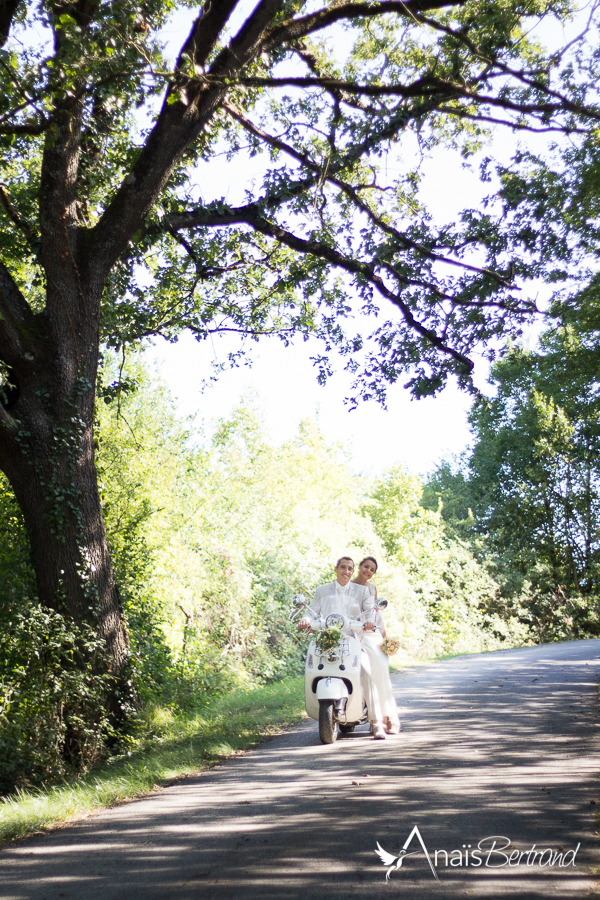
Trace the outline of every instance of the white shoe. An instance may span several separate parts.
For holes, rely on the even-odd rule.
[[[373,721],[371,724],[371,732],[375,740],[384,740],[386,736],[382,721]]]
[[[395,735],[400,733],[402,730],[402,725],[398,722],[393,722],[388,716],[384,721],[384,727],[387,734]]]

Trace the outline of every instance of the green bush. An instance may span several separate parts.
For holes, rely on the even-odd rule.
[[[17,614],[0,636],[0,789],[4,794],[18,786],[41,785],[75,771],[89,769],[101,756],[110,730],[102,702],[108,676],[94,674],[94,664],[102,653],[102,645],[88,629],[78,629],[65,617],[32,604],[25,612]]]

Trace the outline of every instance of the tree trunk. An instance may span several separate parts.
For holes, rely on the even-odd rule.
[[[94,399],[99,350],[98,317],[58,322],[41,313],[29,322],[27,350],[22,356],[19,366],[8,370],[13,387],[0,412],[0,468],[6,473],[22,511],[29,536],[40,603],[70,617],[79,625],[88,624],[105,643],[111,676],[107,707],[113,718],[119,718],[127,684],[128,642],[103,521],[94,458]],[[98,671],[106,671],[106,662],[97,661]],[[92,297],[86,308],[99,306]],[[59,342],[58,329],[63,330],[68,329]]]
[[[38,261],[47,283],[45,312],[36,313],[22,292],[17,275],[0,259],[0,378],[7,369],[13,387],[0,398],[0,467],[7,475],[21,507],[28,530],[41,603],[92,627],[105,643],[114,684],[106,706],[118,714],[127,680],[127,640],[101,512],[94,461],[94,400],[99,348],[100,299],[110,273],[141,226],[185,151],[209,125],[227,93],[229,82],[262,51],[270,28],[285,5],[281,0],[262,0],[230,43],[219,51],[211,65],[212,80],[188,75],[191,62],[195,73],[203,71],[238,0],[205,4],[193,27],[153,128],[121,185],[106,195],[106,207],[93,227],[80,220],[79,201],[87,195],[86,177],[79,172],[86,137],[100,124],[84,117],[90,89],[87,68],[81,69],[76,47],[61,24],[60,5],[51,7],[56,72],[75,70],[68,89],[59,86],[42,133],[44,143],[38,193],[39,235],[4,197],[4,209]],[[68,7],[83,35],[94,20],[86,4]]]

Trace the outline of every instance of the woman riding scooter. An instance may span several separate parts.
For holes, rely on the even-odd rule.
[[[362,646],[370,657],[373,679],[377,686],[380,707],[385,731],[389,734],[398,734],[402,729],[399,719],[389,673],[389,659],[381,650],[381,641],[386,636],[382,612],[377,611],[377,623],[379,631],[364,637]],[[369,583],[377,571],[378,565],[374,557],[368,556],[359,563],[358,572],[351,584],[368,588],[373,602],[377,599],[377,590],[375,585]]]

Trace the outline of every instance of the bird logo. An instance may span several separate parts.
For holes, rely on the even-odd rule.
[[[400,850],[399,855],[396,856],[384,850],[377,841],[377,850],[375,851],[380,858],[382,864],[389,867],[386,876],[386,880],[388,882],[392,871],[401,867],[404,858],[408,855],[413,855],[421,851],[413,851],[413,853],[409,854],[404,850]]]
[[[415,825],[412,830],[403,847],[397,855],[387,852],[377,841],[377,848],[374,852],[379,856],[382,864],[388,868],[386,875],[386,881],[388,881],[392,872],[400,869],[405,858],[423,852],[428,862],[434,878],[439,881],[439,878],[421,835],[417,825]],[[409,853],[408,848],[411,842],[415,836],[416,836],[422,848]]]

